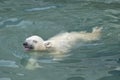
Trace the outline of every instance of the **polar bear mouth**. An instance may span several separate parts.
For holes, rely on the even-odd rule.
[[[35,48],[31,45],[30,45],[26,42],[24,43],[23,44],[23,45],[26,51],[27,49],[27,51],[30,50],[34,49]]]
[[[31,46],[24,46],[24,47],[26,51],[31,50],[34,48]]]

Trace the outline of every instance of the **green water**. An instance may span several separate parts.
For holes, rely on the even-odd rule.
[[[119,80],[120,78],[120,1],[118,0],[0,0],[0,80]],[[29,53],[24,51],[22,44],[24,42],[25,38],[35,34],[40,36],[44,38],[42,39],[47,39],[61,32],[72,31],[81,31],[85,30],[89,32],[95,26],[103,26],[102,37],[99,41],[88,43],[77,44],[79,45],[72,50],[72,51],[67,54],[71,54],[63,59],[64,60],[58,61],[52,61],[52,59],[47,55],[40,56],[39,60],[38,58],[39,64],[43,67],[32,70],[29,70],[25,68],[25,64],[29,58],[30,57]]]

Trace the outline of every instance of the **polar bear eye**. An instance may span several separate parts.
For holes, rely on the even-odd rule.
[[[37,43],[39,41],[33,40],[34,43]]]

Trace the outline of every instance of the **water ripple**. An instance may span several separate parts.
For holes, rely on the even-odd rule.
[[[9,25],[15,25],[19,24],[22,20],[23,19],[13,18],[9,18],[11,19],[4,20],[0,22],[0,28],[7,27]]]
[[[12,80],[9,78],[0,78],[0,80]]]
[[[16,62],[15,61],[5,60],[0,60],[0,67],[7,67],[18,68],[20,66],[16,65]]]
[[[24,27],[34,24],[30,21],[26,21],[18,18],[9,18],[5,20],[0,20],[0,29],[5,27],[9,27],[18,26],[22,28],[26,28]]]
[[[40,11],[44,10],[57,8],[57,6],[49,6],[47,7],[42,7],[34,8],[26,9],[24,10],[30,12],[35,11]]]

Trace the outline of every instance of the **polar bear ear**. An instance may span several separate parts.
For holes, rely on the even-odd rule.
[[[44,44],[46,48],[48,48],[52,47],[52,46],[51,42],[45,42],[45,44]]]

